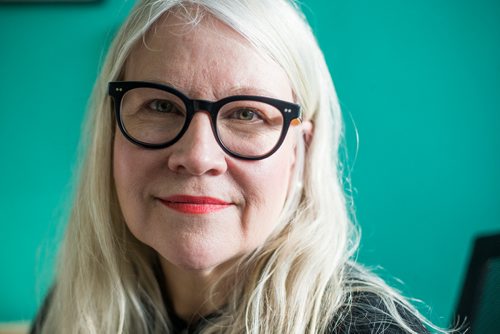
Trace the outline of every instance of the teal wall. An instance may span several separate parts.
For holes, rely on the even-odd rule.
[[[304,0],[304,8],[323,49],[335,81],[345,116],[352,184],[359,222],[363,229],[363,239],[359,259],[369,265],[383,267],[379,271],[384,277],[393,276],[403,280],[396,285],[407,295],[424,300],[431,307],[430,318],[441,324],[446,324],[455,304],[470,249],[471,238],[477,234],[500,230],[500,4],[497,0],[343,1]],[[105,0],[93,5],[0,5],[0,232],[0,322],[32,318],[50,281],[51,270],[71,187],[71,178],[76,165],[76,151],[81,122],[91,88],[110,37],[132,5],[132,1]],[[356,149],[356,128],[359,134],[359,149]]]

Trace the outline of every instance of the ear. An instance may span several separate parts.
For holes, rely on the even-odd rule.
[[[314,128],[313,124],[311,121],[307,120],[302,122],[301,125],[303,136],[306,148],[309,147],[310,144],[313,136]]]
[[[304,143],[304,148],[306,152],[308,148],[312,139],[313,133],[313,129],[314,127],[312,122],[308,120],[304,120],[299,123],[297,127],[299,131],[300,131],[303,137]],[[292,166],[296,163],[295,162],[297,151],[297,146],[295,145],[293,159]]]

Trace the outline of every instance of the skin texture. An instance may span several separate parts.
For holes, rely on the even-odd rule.
[[[114,140],[114,177],[120,205],[127,225],[134,236],[157,251],[160,257],[173,307],[177,314],[186,319],[210,312],[221,303],[223,298],[210,305],[205,303],[207,290],[226,267],[238,257],[253,250],[264,242],[275,227],[286,197],[294,164],[297,133],[303,126],[291,126],[283,144],[277,152],[267,159],[256,161],[239,160],[224,153],[215,140],[207,113],[199,112],[194,117],[188,130],[178,142],[167,148],[159,150],[148,150],[130,143],[117,128]],[[241,36],[229,27],[207,14],[201,23],[195,26],[185,25],[182,18],[172,13],[162,17],[147,34],[145,41],[137,44],[126,63],[124,80],[151,81],[170,85],[192,98],[214,100],[237,94],[263,95],[293,102],[293,95],[287,76],[278,65],[258,52]],[[206,214],[188,214],[175,211],[161,203],[158,199],[179,194],[183,195],[215,197],[231,204],[226,209]]]

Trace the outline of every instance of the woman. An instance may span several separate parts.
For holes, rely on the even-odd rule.
[[[327,66],[305,19],[294,4],[284,0],[248,1],[244,0],[146,1],[139,2],[114,41],[94,92],[89,120],[86,155],[60,259],[56,283],[32,330],[38,333],[366,333],[425,333],[430,325],[405,299],[350,259],[359,244],[341,185],[340,165],[337,154],[342,129],[341,114]]]

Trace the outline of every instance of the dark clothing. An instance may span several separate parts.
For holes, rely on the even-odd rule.
[[[408,333],[405,329],[401,328],[389,314],[380,297],[373,293],[359,293],[353,296],[353,302],[351,307],[347,310],[339,310],[339,316],[335,316],[331,323],[328,334],[346,334],[350,333],[357,334],[369,334],[373,333],[396,334]],[[401,306],[396,306],[397,311],[408,327],[418,333],[423,333],[428,334],[429,332],[417,317]]]
[[[394,322],[394,320],[388,315],[380,297],[371,293],[360,293],[354,296],[352,306],[348,309],[341,309],[338,315],[332,320],[330,328],[326,334],[373,334],[377,333],[390,334],[405,334],[407,332]],[[217,313],[212,314],[201,319],[194,323],[188,324],[177,316],[170,310],[169,315],[176,334],[197,334],[201,332],[205,326],[209,324],[218,317]],[[430,333],[424,326],[418,318],[399,307],[398,311],[409,327],[418,333],[427,334]],[[39,329],[44,320],[50,300],[50,293],[31,328],[30,334],[40,334]]]
[[[30,329],[29,334],[37,334],[41,333],[41,329],[46,317],[50,303],[53,294],[54,286],[49,292],[46,297],[35,318],[31,324],[31,328]]]
[[[387,310],[383,305],[382,300],[374,294],[360,293],[353,298],[353,306],[339,318],[334,318],[326,334],[399,334],[409,333],[395,323],[390,316],[386,314]],[[217,318],[217,314],[210,315],[199,320],[196,323],[188,324],[174,314],[171,319],[175,329],[175,333],[184,334],[197,334],[208,324],[214,319]],[[428,334],[429,332],[418,318],[398,307],[399,313],[409,327],[418,333],[424,334]]]

